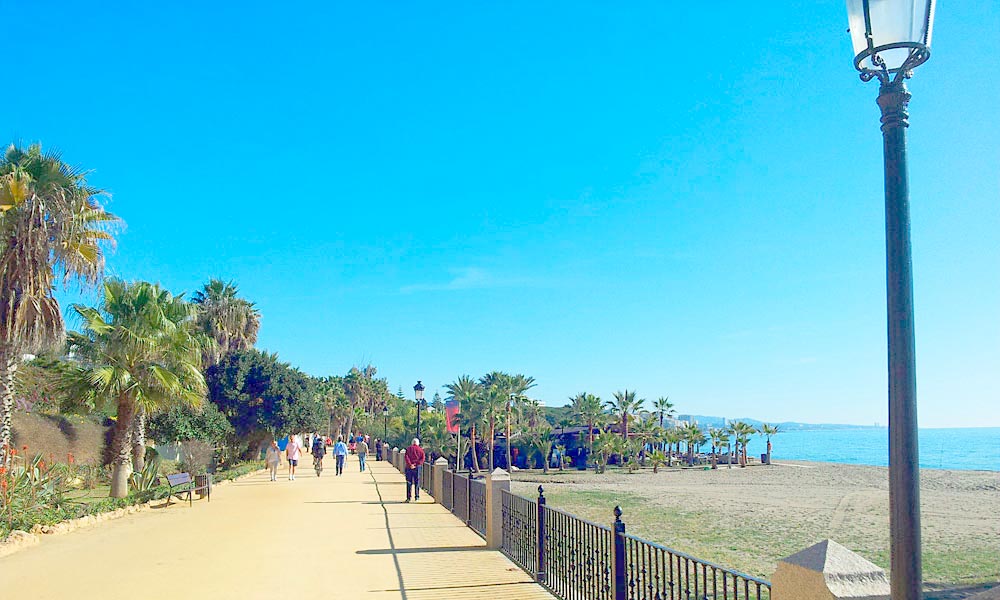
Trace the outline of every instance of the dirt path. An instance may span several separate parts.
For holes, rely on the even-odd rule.
[[[338,479],[329,468],[319,479],[310,470],[302,471],[297,480],[272,482],[262,473],[217,489],[210,502],[196,501],[192,509],[185,503],[148,511],[66,535],[44,539],[41,545],[0,559],[0,600],[19,598],[38,600],[71,598],[107,600],[150,597],[237,598],[249,599],[297,596],[350,599],[354,598],[420,600],[436,598],[545,599],[552,598],[500,553],[484,549],[483,540],[440,506],[422,499],[420,503],[403,504],[404,484],[401,475],[385,463],[372,462],[372,473],[358,473],[356,460],[350,462],[348,472]]]

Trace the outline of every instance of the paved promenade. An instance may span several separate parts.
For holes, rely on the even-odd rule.
[[[423,497],[419,503],[404,504],[405,486],[402,476],[385,462],[370,462],[370,473],[359,473],[356,457],[349,457],[347,473],[337,478],[329,467],[319,479],[311,469],[303,469],[293,483],[282,474],[276,483],[261,473],[216,489],[211,502],[197,500],[191,509],[184,503],[151,510],[61,536],[45,537],[40,545],[0,559],[0,599],[120,599],[181,597],[252,600],[270,598],[379,599],[427,600],[434,599],[553,599],[499,552],[486,550],[481,538],[442,507]]]

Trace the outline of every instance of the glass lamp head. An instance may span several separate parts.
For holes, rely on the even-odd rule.
[[[421,381],[418,380],[417,384],[414,387],[415,397],[417,401],[423,400],[425,387],[422,385]]]
[[[935,0],[847,0],[849,24],[855,56],[855,66],[863,72],[870,71],[896,73],[909,70],[925,61],[929,56],[934,14]]]

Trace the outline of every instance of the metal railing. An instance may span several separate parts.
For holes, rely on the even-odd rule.
[[[770,582],[699,559],[678,551],[620,532],[621,542],[624,546],[626,598],[630,600],[686,600],[690,599],[707,600],[770,600]]]
[[[481,479],[470,479],[469,484],[469,510],[468,523],[471,528],[482,536],[486,536],[486,490],[485,481]]]
[[[564,511],[546,506],[543,487],[539,485],[537,501],[521,497],[506,490],[500,490],[501,513],[500,550],[561,600],[771,600],[771,585],[768,581],[714,564],[626,533],[620,508],[615,506],[613,527],[609,527],[585,520]],[[486,537],[487,523],[486,482],[473,474],[442,470],[439,475],[441,479],[441,498],[434,498],[481,536]],[[426,462],[421,469],[421,488],[429,492],[434,488],[434,466]]]
[[[433,466],[428,460],[421,464],[421,471],[419,479],[419,485],[428,495],[432,495],[433,485]]]
[[[527,572],[537,577],[538,569],[538,539],[537,528],[538,506],[536,502],[513,494],[506,490],[501,490],[502,512],[502,532],[501,551],[515,563]]]
[[[454,492],[454,504],[452,511],[462,522],[468,524],[469,520],[469,479],[468,474],[464,475],[456,473],[454,476],[453,488]]]
[[[449,470],[444,470],[442,473],[442,498],[438,499],[443,507],[450,511],[453,509],[454,503],[454,488],[453,490],[455,475]]]
[[[543,506],[539,521],[543,530],[544,543],[540,582],[563,600],[614,600],[612,570],[613,534],[609,527],[587,521],[560,510]]]

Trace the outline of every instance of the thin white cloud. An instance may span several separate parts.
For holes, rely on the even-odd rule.
[[[510,282],[504,282],[498,279],[483,269],[474,267],[451,269],[453,276],[449,281],[438,283],[429,283],[409,285],[401,288],[401,292],[405,293],[435,291],[448,291],[491,288],[510,284]]]

